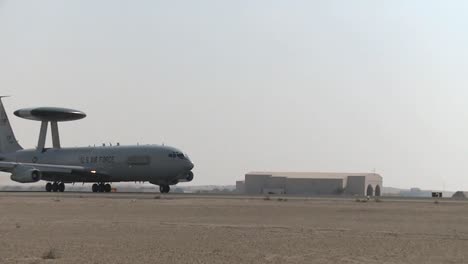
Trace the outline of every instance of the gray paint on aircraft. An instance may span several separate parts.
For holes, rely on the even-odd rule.
[[[130,182],[141,181],[163,186],[168,186],[193,179],[193,163],[181,150],[168,146],[150,145],[102,147],[62,148],[46,148],[23,150],[16,141],[0,97],[0,170],[12,173],[12,179],[22,182],[35,182],[34,173],[40,175],[40,180],[55,182],[71,183],[78,182],[96,182],[100,183],[113,182]],[[56,116],[64,116],[56,113]]]

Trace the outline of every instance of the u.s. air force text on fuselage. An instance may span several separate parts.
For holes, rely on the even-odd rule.
[[[115,157],[116,156],[81,156],[79,159],[81,164],[89,164],[106,163],[114,163]]]

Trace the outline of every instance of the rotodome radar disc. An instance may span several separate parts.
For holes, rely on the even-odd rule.
[[[86,117],[86,115],[84,112],[72,109],[52,107],[39,107],[35,108],[28,108],[20,109],[14,112],[15,115],[21,118],[38,121],[62,122],[67,121],[72,121],[82,119]]]

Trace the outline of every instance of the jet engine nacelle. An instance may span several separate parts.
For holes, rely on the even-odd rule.
[[[22,165],[18,166],[12,171],[11,180],[22,183],[29,183],[36,182],[40,180],[42,176],[41,172],[33,167],[29,166],[20,166]]]

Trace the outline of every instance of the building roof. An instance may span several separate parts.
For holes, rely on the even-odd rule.
[[[464,199],[468,198],[468,192],[462,191],[458,191],[454,194],[453,194],[452,198],[460,199]]]
[[[250,172],[245,175],[260,175],[276,177],[298,178],[305,178],[328,179],[345,179],[349,176],[356,176],[377,177],[383,179],[381,175],[374,173],[347,173],[339,172],[341,173],[333,172]]]

